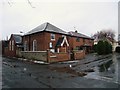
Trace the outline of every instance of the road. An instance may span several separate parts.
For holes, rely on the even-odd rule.
[[[93,55],[89,55],[91,56],[85,58],[85,59],[74,62],[71,62],[57,63],[45,65],[46,64],[35,64],[31,62],[18,60],[16,59],[12,59],[4,57],[2,59],[2,86],[3,90],[5,88],[118,88],[120,76],[118,73],[120,70],[120,68],[118,64],[120,64],[120,55],[118,54],[114,54],[114,55],[101,59],[93,59],[94,56]],[[107,63],[108,62],[112,60],[113,62],[106,66],[110,66],[101,70],[103,70],[104,71],[99,71],[103,64]],[[98,68],[99,65],[99,70]]]

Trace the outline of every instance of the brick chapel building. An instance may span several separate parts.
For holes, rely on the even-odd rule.
[[[65,52],[71,52],[73,50],[79,50],[83,49],[87,52],[85,53],[89,53],[92,48],[93,44],[94,44],[94,40],[91,38],[87,36],[77,32],[66,32],[59,28],[47,22],[45,23],[44,23],[30,31],[23,36],[23,39],[24,51],[45,51],[49,49],[52,52],[58,52],[56,53]]]

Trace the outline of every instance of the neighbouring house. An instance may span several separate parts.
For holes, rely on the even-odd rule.
[[[90,37],[80,33],[79,34],[76,30],[75,32],[71,31],[72,32],[68,32],[70,36],[69,36],[70,50],[85,50],[85,52],[86,54],[91,52],[92,49],[94,44],[94,39]]]
[[[8,47],[8,40],[4,40],[0,41],[2,42],[2,55],[5,55],[6,51],[6,50]]]
[[[5,49],[4,52],[5,50],[4,55],[8,56],[15,57],[19,56],[20,52],[20,50],[21,52],[23,47],[22,42],[22,36],[17,34],[11,34],[10,39],[5,43],[7,44],[6,47],[3,48]]]

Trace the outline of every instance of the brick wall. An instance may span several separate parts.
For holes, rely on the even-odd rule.
[[[52,53],[48,52],[48,62],[52,63],[53,62],[57,62],[70,60],[70,54],[68,53]]]
[[[22,58],[23,57],[27,59],[33,60],[37,60],[46,61],[47,63],[47,51],[21,51]]]
[[[71,60],[71,58],[70,53],[53,53],[49,51],[51,50],[46,50],[48,51],[22,51],[21,53],[22,57],[32,60],[38,60],[47,62],[51,63],[55,62],[66,61]],[[76,51],[72,52],[74,53],[74,59],[72,60],[76,60],[83,59],[85,56],[85,51],[81,50],[82,51]]]
[[[79,50],[81,51],[73,51],[74,55],[73,53],[74,57],[75,60],[83,59],[85,56],[85,51],[83,50]]]
[[[42,32],[44,33],[38,33],[27,36],[24,36],[23,39],[23,43],[24,45],[25,41],[27,41],[28,49],[28,51],[33,51],[33,40],[36,40],[37,42],[37,51],[43,51],[45,48],[45,35],[44,34],[46,33]]]
[[[55,40],[51,40],[51,33],[49,32],[40,32],[42,33],[38,33],[26,36],[23,37],[23,44],[26,40],[27,41],[29,48],[28,52],[29,51],[32,51],[33,49],[33,40],[36,40],[37,42],[37,51],[47,51],[45,50],[50,49],[49,44],[51,41],[54,49],[55,47],[55,46],[59,38],[63,36],[60,34],[55,34]]]
[[[13,36],[12,34],[8,42],[8,47],[5,48],[5,54],[6,56],[15,57],[16,55],[16,45],[15,41],[13,37]],[[13,45],[14,43],[13,51],[12,48],[12,44],[10,48],[10,44],[9,46],[10,42],[11,42],[14,41]],[[11,47],[11,51],[10,49]]]

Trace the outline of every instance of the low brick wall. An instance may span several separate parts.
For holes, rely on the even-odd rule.
[[[48,60],[48,62],[51,62],[49,63],[54,62],[65,61],[70,60],[70,54],[66,53],[50,53],[47,55],[49,55]]]
[[[71,57],[69,53],[53,53],[48,50],[46,51],[21,51],[21,56],[25,58],[35,60],[39,60],[51,63],[53,62],[57,62],[71,60]],[[83,59],[85,56],[85,51],[81,50],[82,51],[73,51],[74,55],[73,53],[74,56],[74,59],[72,60],[76,60]]]
[[[22,58],[23,57],[29,59],[36,60],[47,61],[47,51],[21,51]]]
[[[85,57],[85,51],[83,50],[79,50],[81,51],[76,51],[72,52],[74,53],[74,58],[75,60],[82,59]]]

